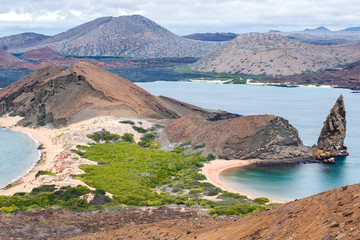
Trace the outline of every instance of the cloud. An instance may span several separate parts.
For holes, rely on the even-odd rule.
[[[299,30],[309,27],[315,27],[323,25],[332,29],[338,29],[356,25],[360,21],[360,17],[356,8],[358,0],[319,0],[315,1],[311,0],[251,0],[179,0],[175,1],[155,0],[79,0],[75,1],[71,0],[54,1],[46,0],[34,0],[30,2],[26,0],[2,0],[0,14],[0,31],[3,35],[9,32],[16,33],[24,30],[31,31],[39,31],[43,33],[53,33],[55,29],[59,31],[68,29],[99,17],[138,14],[145,16],[174,32],[181,35],[196,32],[211,32],[230,31],[238,33],[254,31],[266,31],[270,29],[289,30]]]

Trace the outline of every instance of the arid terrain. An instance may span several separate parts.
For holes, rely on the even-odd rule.
[[[233,40],[228,42],[218,50],[208,56],[201,59],[192,66],[194,70],[205,72],[234,73],[261,75],[272,75],[270,76],[299,74],[307,71],[313,71],[322,68],[328,68],[360,60],[360,46],[358,42],[342,45],[335,45],[331,46],[307,44],[287,38],[277,34],[249,33],[242,34]]]

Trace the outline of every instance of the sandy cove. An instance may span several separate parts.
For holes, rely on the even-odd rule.
[[[69,150],[80,144],[86,144],[93,141],[85,136],[87,134],[102,130],[104,128],[110,132],[122,135],[126,132],[133,133],[137,142],[142,135],[132,129],[131,125],[119,123],[122,120],[131,120],[139,123],[140,119],[133,119],[114,117],[99,117],[73,124],[67,127],[56,129],[41,127],[35,128],[16,126],[17,122],[23,118],[19,117],[13,117],[5,116],[0,118],[1,127],[4,127],[21,132],[27,133],[37,140],[42,147],[42,156],[40,162],[26,175],[14,183],[9,187],[0,190],[0,195],[12,195],[17,192],[30,192],[33,188],[38,187],[44,184],[54,184],[58,186],[68,186],[87,185],[81,181],[73,178],[72,176],[84,173],[78,166],[86,164],[97,164],[97,163],[81,157]],[[55,176],[47,175],[42,175],[35,177],[36,173],[40,170],[47,170],[56,174]],[[141,126],[148,128],[152,126],[152,123],[141,119]]]
[[[19,117],[10,117],[6,116],[0,118],[0,122],[1,126],[14,130],[30,134],[33,137],[42,145],[42,160],[29,173],[13,184],[8,188],[0,190],[0,195],[12,195],[17,192],[30,192],[33,188],[38,187],[44,184],[54,184],[58,186],[68,186],[87,185],[81,181],[73,178],[72,175],[77,175],[83,173],[79,166],[85,164],[98,164],[87,159],[81,158],[70,150],[79,144],[86,144],[93,141],[86,137],[86,134],[102,130],[104,128],[110,132],[122,135],[126,132],[133,133],[136,141],[140,139],[141,135],[132,129],[131,125],[118,123],[122,120],[131,120],[139,123],[140,119],[133,119],[113,117],[99,117],[73,124],[63,128],[57,129],[52,129],[44,127],[34,128],[16,126],[17,122],[23,118]],[[206,175],[207,181],[220,188],[228,191],[242,194],[252,198],[258,197],[233,188],[222,182],[220,176],[223,171],[238,167],[242,167],[260,161],[258,160],[221,160],[217,159],[205,164],[202,170],[202,174]],[[45,175],[35,176],[39,170],[47,170],[56,174],[56,176]],[[145,128],[151,127],[153,123],[147,121],[141,120],[141,125]],[[275,202],[283,202],[277,201],[270,199]]]
[[[253,199],[259,197],[265,197],[263,196],[255,196],[240,190],[232,188],[231,186],[225,184],[221,179],[221,175],[224,171],[236,168],[247,166],[260,161],[259,159],[243,160],[225,160],[218,159],[214,160],[209,162],[210,163],[205,163],[203,168],[201,169],[201,173],[205,175],[207,179],[207,181],[214,185],[230,192],[238,193],[242,195],[246,195],[249,198]],[[285,203],[285,201],[278,200],[274,199],[268,199],[272,202],[281,203]]]

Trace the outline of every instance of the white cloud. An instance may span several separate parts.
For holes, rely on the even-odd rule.
[[[0,13],[0,22],[20,22],[31,21],[32,19],[32,15],[29,13],[17,13],[13,11],[9,11],[11,12],[4,13]]]
[[[59,29],[65,30],[99,17],[138,14],[147,17],[174,32],[181,35],[196,32],[232,31],[237,33],[253,31],[266,31],[270,29],[289,30],[299,30],[309,27],[325,26],[335,30],[347,27],[360,25],[360,15],[357,10],[358,0],[319,0],[315,1],[311,0],[218,0],[178,0],[174,1],[162,0],[79,0],[75,1],[71,0],[54,1],[46,0],[32,0],[29,4],[29,0],[2,0],[0,14],[0,33],[19,31],[31,27],[28,31],[39,30],[45,33],[53,26]]]

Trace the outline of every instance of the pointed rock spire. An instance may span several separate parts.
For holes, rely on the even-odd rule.
[[[317,145],[318,149],[321,150],[326,157],[321,157],[324,158],[334,156],[344,156],[348,155],[347,148],[344,143],[346,132],[346,112],[342,94],[340,96],[331,110],[330,109],[330,113],[327,117],[320,134]]]

